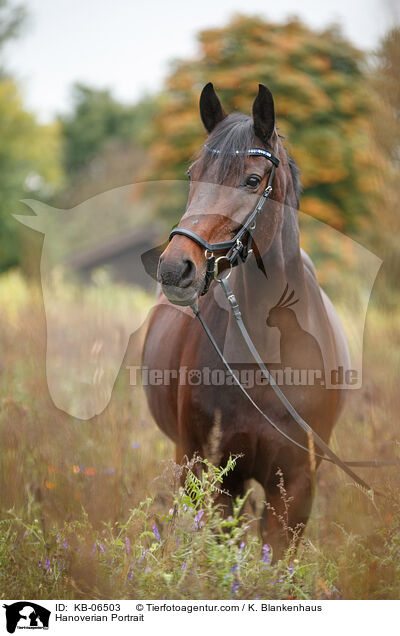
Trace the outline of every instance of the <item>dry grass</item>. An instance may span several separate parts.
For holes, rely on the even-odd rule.
[[[152,423],[140,387],[129,386],[127,370],[122,367],[110,404],[101,415],[88,421],[75,420],[54,407],[48,392],[45,374],[46,329],[40,289],[13,273],[0,279],[1,314],[0,319],[0,483],[1,493],[0,564],[15,560],[13,579],[0,572],[0,596],[21,598],[38,589],[37,598],[80,597],[157,597],[185,598],[219,597],[322,598],[397,598],[399,581],[400,520],[398,468],[360,469],[359,473],[388,496],[384,499],[372,501],[333,466],[326,464],[318,470],[312,516],[296,559],[272,567],[257,538],[256,525],[240,517],[219,535],[223,523],[207,498],[211,487],[209,483],[197,485],[197,503],[189,505],[175,478],[160,477],[173,456],[173,446]],[[388,458],[396,454],[398,446],[398,377],[400,329],[399,314],[371,303],[365,336],[364,383],[362,390],[350,392],[347,408],[335,432],[330,446],[344,459]],[[114,307],[128,292],[144,311],[145,299],[122,288],[104,287],[104,294],[114,293]],[[218,413],[209,446],[214,463],[218,464],[219,422]],[[131,341],[125,363],[139,358],[140,338]],[[67,541],[69,554],[57,571],[61,539]],[[55,563],[47,568],[43,565],[52,554]],[[142,551],[151,562],[142,568]],[[189,553],[193,555],[190,572],[186,572]],[[152,525],[156,519],[156,535]]]

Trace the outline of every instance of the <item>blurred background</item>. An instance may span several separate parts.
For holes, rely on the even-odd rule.
[[[106,521],[117,523],[148,494],[155,495],[155,514],[161,515],[170,500],[157,479],[163,461],[173,456],[172,444],[153,426],[139,387],[130,387],[125,366],[140,356],[140,338],[131,339],[109,406],[103,413],[83,423],[56,408],[49,397],[45,371],[46,327],[39,268],[44,235],[17,223],[12,214],[30,214],[21,199],[35,199],[56,209],[75,209],[92,197],[121,186],[163,180],[181,181],[192,157],[205,138],[197,107],[202,86],[212,80],[227,111],[249,112],[260,82],[267,84],[274,96],[279,130],[299,166],[303,188],[300,211],[353,238],[383,260],[370,303],[364,338],[364,388],[355,392],[331,442],[335,451],[346,458],[392,457],[398,447],[399,288],[400,51],[399,5],[394,2],[328,0],[323,3],[282,1],[275,4],[255,0],[212,3],[156,2],[52,0],[0,1],[0,476],[2,517],[32,524],[45,540],[23,546],[20,529],[0,536],[0,558],[19,560],[17,547],[33,566],[26,578],[8,575],[6,597],[20,598],[38,588],[41,595],[102,595],[109,599],[113,589],[103,570],[82,571],[72,557],[62,578],[51,578],[37,568],[37,555],[47,559],[50,531],[65,521],[73,524],[85,510],[94,533]],[[100,305],[113,320],[111,329],[128,337],[132,313],[144,320],[153,302],[152,282],[130,266],[133,257],[161,243],[182,214],[184,195],[180,187],[166,198],[161,191],[135,208],[135,224],[128,229],[120,222],[118,208],[101,225],[108,230],[94,246],[89,231],[83,236],[75,213],[56,239],[57,251],[78,275],[72,282],[64,280],[62,267],[55,272],[53,287],[60,328],[94,320]],[[358,562],[334,559],[335,584],[345,598],[390,598],[398,592],[398,573],[381,568],[384,531],[400,534],[396,504],[373,517],[370,504],[331,466],[321,469],[309,535],[320,550],[344,556],[349,536],[361,536]],[[320,282],[340,307],[358,283],[352,276],[353,251],[343,252],[322,226],[304,223],[302,243],[317,263]],[[378,473],[364,469],[365,477],[391,492],[399,489],[396,468]],[[324,572],[317,570],[310,584],[311,598],[327,596]],[[102,346],[101,341],[91,351],[95,363]],[[174,587],[173,599],[184,592]],[[398,560],[398,546],[391,555]],[[327,495],[337,493],[334,503]]]
[[[205,137],[198,113],[198,95],[206,82],[213,81],[228,112],[234,110],[249,112],[259,81],[268,85],[274,94],[280,130],[301,170],[304,190],[300,210],[362,240],[368,248],[378,250],[394,278],[398,272],[394,231],[399,133],[398,38],[396,3],[360,2],[327,2],[316,12],[313,2],[304,2],[296,17],[291,16],[297,4],[288,0],[265,11],[260,1],[252,0],[245,15],[236,13],[240,3],[222,1],[216,9],[211,2],[183,9],[180,1],[156,5],[156,10],[122,0],[115,5],[108,2],[76,2],[36,0],[21,5],[13,0],[1,0],[1,77],[0,270],[21,265],[27,274],[38,258],[28,248],[29,234],[20,228],[10,214],[27,209],[18,203],[21,198],[36,198],[60,208],[71,208],[96,194],[123,185],[150,179],[182,179],[190,159]],[[159,209],[159,216],[176,223],[182,209],[175,204]]]

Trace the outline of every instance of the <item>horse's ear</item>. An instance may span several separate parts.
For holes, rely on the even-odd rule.
[[[212,83],[210,81],[203,89],[200,98],[200,112],[203,123],[208,133],[211,133],[215,126],[224,119],[227,115],[220,102],[216,94]]]
[[[263,84],[259,84],[259,91],[253,105],[253,114],[254,130],[257,137],[264,142],[268,142],[272,135],[275,127],[275,120],[274,103],[272,94],[268,88]]]

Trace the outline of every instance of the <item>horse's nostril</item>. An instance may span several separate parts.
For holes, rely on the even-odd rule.
[[[195,265],[191,259],[185,259],[183,262],[183,266],[181,278],[181,287],[187,287],[194,281],[195,277],[196,269]]]
[[[172,286],[186,288],[190,286],[195,279],[196,273],[196,267],[193,261],[189,258],[181,260],[175,261],[164,260],[159,262],[158,272],[158,276],[161,283],[166,286]]]

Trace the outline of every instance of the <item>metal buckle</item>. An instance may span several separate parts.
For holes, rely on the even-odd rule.
[[[232,271],[232,264],[229,258],[225,255],[221,256],[216,259],[215,258],[214,269],[214,279],[218,282],[220,283],[223,279],[228,279]],[[222,260],[226,260],[229,264],[230,268],[225,276],[221,277],[218,277],[218,263]]]

